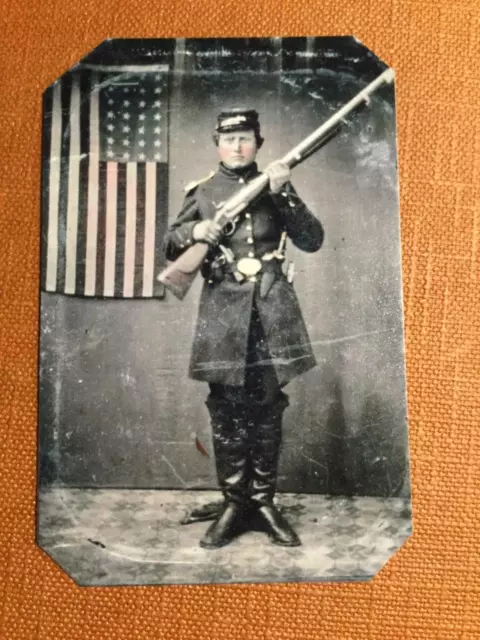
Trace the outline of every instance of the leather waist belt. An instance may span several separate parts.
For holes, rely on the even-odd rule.
[[[211,264],[209,269],[205,276],[210,284],[221,281],[227,274],[239,283],[246,282],[259,282],[260,288],[260,297],[265,298],[276,279],[283,274],[282,265],[283,261],[283,257],[276,252],[267,253],[261,258],[253,258],[249,257],[235,258],[233,254],[230,250],[224,250]]]
[[[261,271],[268,271],[281,272],[281,262],[275,258],[267,261],[256,258],[251,258],[247,257],[245,258],[241,258],[236,261],[236,269],[242,274],[247,277],[257,276]]]

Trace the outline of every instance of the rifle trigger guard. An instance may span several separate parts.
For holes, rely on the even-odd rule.
[[[238,219],[234,219],[236,220],[229,221],[225,226],[223,230],[223,235],[227,236],[227,237],[232,235],[235,231]]]

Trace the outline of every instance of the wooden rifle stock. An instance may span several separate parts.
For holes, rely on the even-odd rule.
[[[369,104],[371,95],[380,87],[393,81],[394,77],[394,71],[388,68],[355,96],[316,130],[280,159],[280,162],[292,168],[298,165],[317,151],[327,142],[338,129],[347,115],[364,103]],[[209,250],[209,244],[201,242],[193,245],[189,248],[176,260],[159,274],[157,280],[163,283],[178,298],[182,300],[188,292]],[[222,228],[235,221],[236,217],[262,192],[269,182],[268,176],[261,174],[229,198],[218,210],[215,219]]]
[[[208,243],[198,242],[189,247],[180,257],[162,271],[158,278],[178,299],[183,300],[190,288],[209,250]]]

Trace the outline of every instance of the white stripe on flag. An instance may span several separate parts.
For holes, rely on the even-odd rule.
[[[68,184],[67,218],[66,233],[65,266],[65,293],[74,295],[76,286],[76,274],[78,223],[79,185],[80,150],[80,89],[78,76],[74,76],[72,80],[72,85],[70,107],[70,118],[69,122],[70,130],[70,142]]]
[[[117,209],[117,190],[118,170],[117,163],[113,162],[107,162],[106,181],[106,219],[105,242],[104,288],[104,296],[113,296],[115,288],[115,269],[116,247]]]
[[[123,293],[124,297],[133,297],[134,291],[135,255],[136,227],[137,187],[137,164],[131,162],[126,165],[126,205],[125,228],[124,278],[124,288]]]
[[[144,255],[143,284],[143,297],[151,297],[153,293],[154,261],[155,257],[155,228],[156,206],[156,192],[157,188],[156,181],[156,162],[146,162],[145,205],[145,232]]]
[[[99,131],[99,96],[100,88],[98,74],[92,72],[90,92],[90,110],[89,117],[90,125],[89,129],[90,137],[89,160],[88,183],[87,226],[86,249],[85,280],[85,295],[91,296],[95,295],[97,248],[98,218],[99,188],[99,156],[100,152]]]
[[[48,219],[47,242],[46,291],[55,291],[57,283],[58,249],[58,227],[59,205],[60,182],[62,119],[61,96],[61,82],[57,81],[54,85],[53,94],[51,136],[50,153],[48,169],[49,173],[48,194]]]
[[[91,69],[96,71],[109,72],[117,72],[121,74],[128,73],[162,72],[166,72],[169,70],[169,66],[165,64],[137,65],[107,65],[79,63],[76,68]],[[122,81],[122,76],[120,76],[117,81]],[[113,80],[114,82],[118,79],[114,77]]]

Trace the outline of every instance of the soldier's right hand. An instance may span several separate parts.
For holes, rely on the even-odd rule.
[[[193,240],[201,242],[206,242],[213,245],[217,244],[220,238],[222,231],[220,225],[213,220],[205,220],[197,223],[193,228]]]

